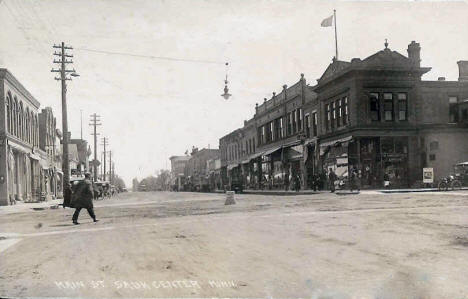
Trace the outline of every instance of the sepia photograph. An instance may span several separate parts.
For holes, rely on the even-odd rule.
[[[331,0],[0,0],[0,298],[96,298],[209,298],[468,299],[468,1],[422,0],[369,1]]]

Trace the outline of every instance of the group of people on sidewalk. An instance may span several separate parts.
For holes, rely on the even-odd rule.
[[[354,190],[360,191],[359,180],[359,173],[357,169],[355,168],[351,168],[349,172],[348,178],[347,182],[342,182],[342,184],[344,184],[339,187],[344,187],[344,189],[348,189],[352,192]],[[337,182],[339,178],[333,170],[334,169],[329,169],[328,176],[329,183],[330,187],[330,192],[335,192],[336,188],[335,183]]]

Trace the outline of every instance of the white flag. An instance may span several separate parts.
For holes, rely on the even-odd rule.
[[[321,22],[321,27],[328,27],[332,26],[333,19],[333,15],[331,15],[331,16],[325,19]]]

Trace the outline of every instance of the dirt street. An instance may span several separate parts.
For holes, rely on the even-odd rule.
[[[357,195],[339,196],[329,193],[291,196],[236,195],[237,205],[224,206],[224,194],[178,193],[126,193],[109,200],[95,202],[95,211],[100,222],[94,224],[85,210],[81,211],[79,227],[71,224],[72,209],[47,209],[43,210],[0,208],[0,297],[81,297],[104,298],[181,297],[386,298],[468,298],[468,191],[424,193],[384,194],[369,191]]]

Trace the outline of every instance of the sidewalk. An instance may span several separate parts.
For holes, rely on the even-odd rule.
[[[15,205],[4,206],[0,206],[0,215],[14,213],[31,211],[38,210],[50,209],[52,207],[62,207],[57,205],[61,204],[63,201],[63,199],[52,199],[54,200],[50,200],[36,203],[26,203],[22,201],[17,201]]]
[[[282,190],[262,190],[250,189],[246,189],[241,193],[245,194],[268,195],[304,195],[308,195],[326,193],[330,193],[330,190],[322,190],[318,191],[308,190],[301,190],[297,192],[289,190],[288,191]],[[438,188],[409,188],[405,189],[366,189],[360,190],[360,193],[383,193],[385,194],[400,193],[429,192],[439,192]],[[356,192],[350,193],[349,190],[344,189],[344,190],[337,189],[336,192],[338,194],[356,194]],[[225,193],[225,191],[221,190],[215,190],[214,193]],[[467,191],[468,187],[464,187],[457,191]],[[455,191],[449,190],[443,192],[453,192]]]
[[[295,191],[287,190],[289,191],[281,190],[260,190],[250,189],[247,189],[243,190],[242,194],[247,194],[268,195],[306,195],[324,193],[328,193],[331,191],[327,190],[318,191],[308,190],[301,190],[297,192]],[[216,190],[213,192],[218,193],[225,193],[225,191],[223,190]]]

